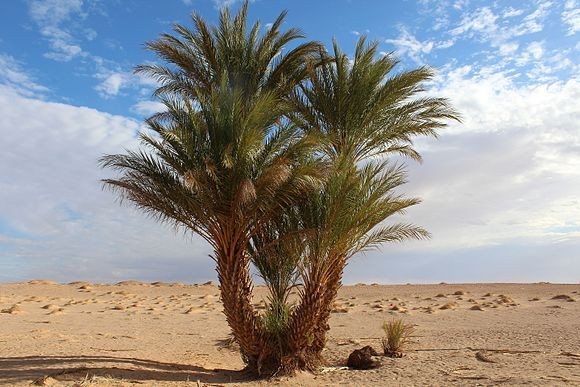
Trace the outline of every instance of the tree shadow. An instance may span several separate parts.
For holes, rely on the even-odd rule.
[[[88,374],[88,377],[97,376],[136,382],[147,381],[199,381],[205,383],[215,383],[224,384],[255,380],[256,378],[250,373],[244,370],[208,369],[195,365],[171,363],[125,357],[101,356],[33,356],[0,358],[0,383],[12,383],[37,380],[48,376],[63,381],[84,379]]]

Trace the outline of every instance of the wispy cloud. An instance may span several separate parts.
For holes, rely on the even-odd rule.
[[[166,106],[160,102],[156,101],[144,100],[139,102],[132,106],[132,110],[139,114],[143,116],[149,116],[166,110]]]
[[[356,36],[367,35],[371,32],[370,31],[369,29],[364,29],[366,30],[360,30],[362,31],[356,30],[352,30],[351,33],[352,34]]]
[[[241,3],[243,1],[241,0],[212,0],[216,9],[220,9],[226,7],[231,7],[237,3]],[[253,2],[253,0],[250,0],[250,2]]]
[[[520,9],[516,9],[512,7],[508,7],[508,8],[504,10],[502,16],[505,18],[515,17],[520,15],[524,13],[524,10]]]
[[[574,62],[569,58],[565,56],[562,52],[552,52],[548,56],[542,51],[541,61],[539,60],[534,63],[531,69],[527,74],[528,78],[534,80],[539,80],[545,82],[552,81],[550,82],[555,82],[559,80],[558,72],[565,71],[575,74],[576,78],[580,75],[580,64]],[[527,58],[533,54],[539,55],[539,51],[531,50],[528,46],[527,54]]]
[[[549,1],[540,1],[536,10],[524,17],[521,23],[513,27],[506,30],[506,34],[513,36],[519,36],[527,34],[535,33],[543,30],[544,26],[544,21],[553,3]]]
[[[489,7],[484,7],[478,9],[463,16],[463,17],[458,26],[450,31],[452,35],[456,36],[464,34],[468,34],[472,35],[475,33],[481,34],[487,37],[495,35],[498,29],[496,22],[498,18]]]
[[[518,43],[512,42],[507,42],[509,43],[501,44],[499,48],[500,54],[504,56],[513,54],[518,49],[519,45]]]
[[[498,49],[500,55],[504,56],[513,55],[517,50],[520,45],[515,39],[524,35],[528,35],[542,31],[544,27],[544,22],[553,4],[549,1],[540,1],[533,11],[522,17],[519,17],[524,14],[523,10],[510,7],[502,11],[502,16],[504,19],[509,18],[509,23],[506,22],[500,23],[501,17],[489,7],[482,7],[465,13],[456,27],[452,28],[449,33],[458,39],[476,39]]]
[[[455,2],[453,4],[453,8],[460,10],[468,6],[468,5],[470,1],[468,0],[455,0]]]
[[[86,54],[76,40],[64,26],[64,24],[73,18],[83,19],[86,15],[82,10],[83,0],[34,0],[30,3],[29,12],[32,19],[38,26],[41,34],[49,43],[51,50],[45,54],[46,57],[54,60],[67,62],[78,56],[86,56]],[[88,33],[89,37],[95,37],[95,32]]]
[[[0,85],[3,85],[22,95],[29,96],[38,96],[38,95],[48,91],[48,88],[35,82],[29,74],[22,68],[21,64],[12,56],[0,53]]]
[[[50,51],[45,53],[45,57],[58,61],[67,62],[79,57],[84,58],[94,66],[94,77],[100,82],[93,88],[101,97],[106,99],[118,96],[124,88],[142,86],[147,83],[140,77],[134,75],[116,62],[99,56],[82,49],[77,39],[73,36],[73,31],[84,36],[89,41],[96,38],[97,32],[79,22],[87,18],[88,14],[85,10],[86,0],[32,0],[29,4],[29,13],[33,21],[38,25],[41,35],[45,37],[49,43]]]
[[[580,8],[577,7],[574,0],[570,0],[565,3],[565,9],[561,16],[563,21],[568,27],[568,35],[573,35],[579,31],[580,31]]]
[[[396,46],[398,55],[406,55],[408,56],[417,63],[422,64],[424,61],[424,55],[431,53],[432,50],[437,49],[442,49],[451,47],[456,42],[452,39],[441,41],[437,41],[433,40],[421,41],[416,38],[407,28],[401,26],[399,36],[394,39],[386,39],[385,42]]]

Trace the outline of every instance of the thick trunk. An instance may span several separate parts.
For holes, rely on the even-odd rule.
[[[241,354],[248,367],[260,375],[262,362],[268,355],[268,349],[265,336],[260,324],[259,318],[252,304],[252,292],[253,286],[249,270],[249,262],[245,252],[245,247],[235,232],[222,234],[222,246],[215,251],[215,255],[223,309],[228,324],[236,341],[240,347]]]
[[[289,364],[289,368],[302,369],[314,369],[324,362],[322,352],[326,344],[326,333],[330,328],[328,323],[336,296],[341,284],[342,275],[346,263],[344,257],[337,257],[320,268],[314,268],[305,282],[300,304],[293,315],[289,330],[290,351],[287,355],[285,362]]]
[[[326,344],[326,333],[330,330],[329,321],[330,317],[338,291],[342,284],[341,282],[345,265],[344,259],[340,259],[336,264],[328,278],[327,285],[323,296],[321,312],[318,316],[314,338],[312,346],[312,352],[322,355],[321,354]]]
[[[319,267],[313,267],[305,282],[299,305],[292,314],[282,348],[279,342],[265,331],[259,316],[252,305],[252,283],[249,270],[249,261],[245,249],[245,243],[233,232],[220,234],[222,244],[215,252],[222,302],[226,319],[249,370],[259,375],[267,375],[292,373],[296,370],[313,370],[323,363],[322,352],[326,343],[326,334],[329,329],[328,322],[337,293],[340,287],[345,260],[339,257]]]
[[[288,363],[288,368],[301,369],[312,369],[316,367],[321,363],[322,359],[319,354],[311,352],[311,347],[315,340],[315,333],[317,329],[317,323],[320,312],[323,306],[325,287],[322,277],[322,271],[317,271],[311,273],[304,285],[301,296],[300,304],[293,313],[288,332],[289,344]]]

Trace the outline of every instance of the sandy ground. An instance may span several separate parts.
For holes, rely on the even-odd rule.
[[[270,385],[355,385],[359,386],[420,385],[580,385],[580,285],[522,284],[358,285],[343,287],[331,320],[330,340],[325,354],[329,366],[316,374],[304,373],[292,378],[258,381],[241,371],[244,363],[228,343],[228,329],[221,311],[217,287],[213,285],[149,284],[128,281],[115,285],[101,285],[78,282],[64,285],[43,281],[32,281],[28,283],[0,284],[0,384],[22,386],[35,382],[40,385],[95,386]],[[394,317],[400,317],[416,326],[416,331],[406,356],[400,359],[381,358],[381,368],[360,372],[343,368],[351,350],[370,344],[380,350],[381,323]],[[256,305],[265,295],[264,289],[256,288]]]

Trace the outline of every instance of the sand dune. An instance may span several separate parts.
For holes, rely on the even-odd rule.
[[[391,385],[580,385],[580,302],[576,302],[580,289],[580,285],[526,284],[399,285],[395,286],[365,285],[346,286],[340,292],[333,309],[328,348],[325,352],[329,364],[318,373],[268,381],[256,381],[242,371],[243,364],[228,336],[228,329],[221,311],[218,288],[212,283],[189,285],[157,282],[152,284],[135,281],[123,281],[111,286],[77,281],[62,285],[44,279],[16,284],[0,284],[0,384],[22,386],[35,382],[39,385],[151,386],[196,385],[243,385]],[[381,322],[394,317],[401,318],[415,325],[416,333],[407,355],[401,359],[381,358],[382,367],[374,370],[354,371],[344,367],[349,352],[367,344],[380,350]],[[257,310],[264,310],[265,289],[257,286],[255,302]]]

